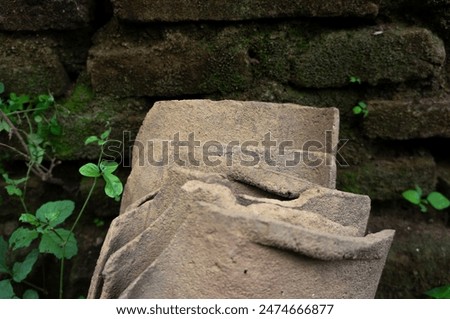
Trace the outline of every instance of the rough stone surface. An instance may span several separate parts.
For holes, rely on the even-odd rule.
[[[379,0],[347,0],[335,2],[320,0],[280,0],[275,2],[268,0],[249,0],[245,1],[235,0],[224,1],[218,0],[138,0],[127,1],[123,0],[113,0],[114,9],[115,13],[119,18],[132,21],[147,22],[161,21],[168,22],[191,20],[197,21],[202,20],[242,20],[260,18],[295,17],[301,16],[312,17],[321,17],[354,16],[358,17],[373,16],[377,15],[378,11]]]
[[[324,35],[310,43],[308,51],[296,60],[292,79],[293,83],[300,87],[322,88],[335,87],[342,87],[348,85],[350,76],[357,76],[364,82],[373,85],[384,83],[396,83],[414,80],[423,80],[437,75],[444,64],[446,54],[443,42],[429,31],[421,28],[407,28],[392,26],[387,26],[383,33],[376,35],[377,29],[369,28],[357,30],[332,32]]]
[[[61,30],[81,28],[87,26],[92,19],[95,0],[54,0],[50,1],[28,0],[3,0],[1,5],[2,9],[0,13],[0,30],[6,30],[17,31],[21,30],[34,31],[52,29]]]
[[[57,54],[54,50],[55,43],[50,38],[42,37],[13,37],[12,35],[0,34],[0,79],[5,85],[8,92],[14,92],[18,94],[40,94],[49,92],[57,96],[63,94],[69,85],[69,78]]]
[[[378,200],[393,200],[401,198],[401,193],[408,189],[414,189],[415,185],[420,185],[425,193],[433,191],[436,185],[436,164],[432,156],[424,154],[423,156],[400,157],[393,159],[377,159],[368,161],[357,166],[339,169],[338,176],[338,189],[354,193],[363,194],[367,194],[370,198]]]
[[[364,128],[367,135],[371,138],[393,139],[402,140],[418,138],[441,137],[450,137],[450,97],[443,98],[433,98],[417,100],[403,100],[397,101],[393,100],[383,101],[368,101],[370,115],[364,122]]]
[[[394,235],[394,231],[385,231],[365,236],[371,201],[367,196],[350,194],[331,189],[335,183],[334,160],[338,122],[337,109],[319,109],[290,104],[229,101],[185,100],[159,102],[151,109],[142,126],[135,143],[132,172],[127,182],[122,203],[122,213],[112,223],[102,248],[90,286],[88,298],[370,298],[374,297],[383,266]],[[211,140],[216,150],[214,159],[223,162],[214,164],[198,157],[205,149],[196,152],[194,148],[207,143]],[[320,165],[287,165],[285,157],[296,153],[306,158],[325,161]],[[288,148],[269,154],[270,147],[261,149],[257,143],[271,133],[272,147],[290,141]],[[266,155],[263,162],[243,162],[244,157]],[[328,139],[329,146],[314,144],[314,150],[304,145]],[[164,148],[164,141],[180,146],[169,152]],[[234,144],[242,146],[237,150],[223,146]],[[159,166],[151,165],[151,161],[163,160]],[[248,149],[243,146],[248,142],[255,142]],[[164,160],[166,156],[175,156],[173,161]],[[204,164],[193,164],[197,158]],[[232,161],[227,165],[227,155]]]
[[[229,42],[233,33],[240,33],[237,29],[226,30],[222,33],[216,34],[208,28],[193,26],[169,28],[157,28],[149,27],[144,30],[118,24],[114,20],[98,34],[95,40],[95,44],[91,49],[87,67],[90,74],[93,86],[96,92],[118,96],[174,96],[210,93],[218,91],[228,91],[241,90],[251,85],[252,75],[246,48]]]
[[[450,164],[446,163],[438,163],[437,168],[438,186],[438,190],[442,192],[443,194],[449,198],[450,198]]]
[[[130,206],[128,210],[113,222],[103,248],[91,286],[89,297],[116,298],[252,298],[289,298],[374,297],[380,271],[394,233],[387,231],[363,237],[370,207],[367,197],[343,193],[320,187],[310,188],[311,183],[290,177],[292,188],[305,189],[297,199],[286,201],[251,196],[243,193],[244,189],[216,174],[206,174],[177,168],[169,171],[159,192],[151,193]],[[310,282],[308,272],[319,273],[333,281],[343,280],[346,284],[332,289],[323,289]],[[290,276],[275,281],[267,263],[276,265],[280,272]],[[191,267],[189,262],[178,263],[173,256],[180,256],[182,250],[188,251],[189,260],[195,261]],[[347,227],[328,218],[333,216],[342,220],[349,216]],[[296,257],[290,254],[284,254],[270,247],[283,248],[297,253]],[[276,182],[274,176],[268,175],[266,182]],[[340,206],[329,199],[337,195]],[[305,280],[291,280],[304,273]],[[142,248],[148,245],[153,248],[149,251]],[[327,261],[320,266],[317,260]],[[183,274],[184,280],[175,273]],[[206,285],[205,280],[215,284]]]
[[[374,231],[388,227],[396,230],[395,239],[391,247],[381,279],[376,298],[403,299],[414,299],[426,297],[425,292],[437,287],[445,286],[450,280],[450,275],[448,268],[450,261],[450,233],[446,225],[440,221],[446,212],[441,212],[422,214],[418,208],[406,204],[406,208],[398,207],[387,210],[385,206],[377,212],[373,212],[369,226]]]
[[[254,89],[261,80],[273,81],[287,85],[292,85],[298,89],[307,88],[338,88],[350,85],[349,75],[357,76],[365,83],[372,85],[410,81],[429,81],[440,76],[445,58],[445,50],[442,41],[426,29],[393,25],[387,27],[382,35],[374,35],[376,29],[371,27],[351,30],[333,31],[319,28],[312,23],[301,22],[266,25],[252,23],[236,26],[215,26],[202,23],[157,27],[153,25],[138,28],[133,25],[126,25],[113,21],[97,34],[88,61],[88,68],[95,91],[116,96],[178,96],[183,95],[242,92]]]
[[[122,203],[124,209],[147,193],[159,188],[167,166],[174,163],[212,172],[225,172],[236,165],[259,166],[275,171],[283,171],[327,187],[334,187],[335,177],[335,167],[333,157],[338,139],[338,111],[332,108],[324,109],[306,107],[293,104],[281,104],[256,102],[188,100],[156,102],[146,117],[137,136],[133,153],[133,169],[128,181]],[[180,145],[178,152],[173,144],[177,135]],[[285,156],[294,161],[292,165],[287,166]],[[218,149],[213,145],[220,145],[219,156],[212,156]],[[304,151],[314,152],[309,156],[301,155]],[[294,152],[303,157],[296,162]],[[266,156],[267,149],[274,158]],[[187,147],[191,135],[191,148]],[[163,166],[155,164],[162,161]],[[251,164],[256,157],[256,162]],[[178,162],[176,156],[180,158]]]

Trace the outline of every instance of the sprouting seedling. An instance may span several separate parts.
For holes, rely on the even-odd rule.
[[[364,118],[368,116],[369,112],[368,109],[368,105],[363,101],[359,101],[357,105],[353,107],[352,112],[353,110],[353,114],[358,115],[362,114]]]
[[[94,136],[90,136],[85,140],[85,144],[96,143],[101,147],[101,153],[97,164],[93,163],[88,163],[82,166],[79,170],[80,174],[86,177],[94,178],[95,180],[101,176],[105,182],[105,186],[104,191],[107,196],[113,198],[118,202],[123,191],[123,186],[120,180],[117,176],[113,174],[118,168],[119,164],[113,161],[102,160],[103,155],[104,147],[108,140],[111,130],[109,129],[102,133],[100,137]]]
[[[360,78],[355,76],[350,76],[350,80],[349,78],[350,83],[359,84],[363,83],[362,82]]]
[[[416,206],[420,207],[422,213],[426,213],[430,205],[437,210],[443,210],[450,207],[450,200],[445,196],[439,192],[430,192],[426,198],[423,197],[423,193],[422,189],[417,185],[415,189],[406,190],[402,194],[403,198]]]

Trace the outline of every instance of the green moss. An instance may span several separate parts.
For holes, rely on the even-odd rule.
[[[319,88],[340,87],[349,86],[348,76],[353,75],[359,75],[362,81],[371,85],[376,85],[384,83],[399,83],[411,80],[422,80],[436,75],[445,58],[445,52],[441,41],[429,31],[421,28],[409,28],[397,27],[385,31],[381,36],[374,35],[372,29],[366,28],[355,30],[346,30],[326,32],[312,41],[310,48],[295,61],[293,71],[293,83],[300,87]]]
[[[208,66],[209,74],[202,86],[209,89],[206,91],[217,91],[224,93],[244,90],[250,87],[252,80],[252,74],[247,62],[247,53],[246,44],[240,43],[239,39],[234,43],[218,43],[207,48],[211,57]]]
[[[90,85],[83,83],[78,83],[73,90],[72,94],[65,100],[61,104],[63,107],[71,112],[82,112],[87,110],[90,102],[94,97],[94,93],[92,88]]]

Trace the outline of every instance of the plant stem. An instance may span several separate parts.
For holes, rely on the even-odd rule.
[[[16,135],[20,143],[26,152],[27,150],[28,152],[28,148],[23,138],[20,134],[17,129],[5,113],[1,110],[0,109],[0,114],[6,122],[10,127],[11,128],[10,137],[14,134]]]
[[[23,196],[19,196],[20,201],[25,211],[25,213],[28,213],[28,211],[25,201],[24,202],[24,198]]]
[[[98,178],[99,177],[95,177],[92,185],[89,192],[87,197],[72,227],[69,232],[73,232],[79,221],[90,199],[92,195],[96,185]]]
[[[29,286],[34,289],[39,291],[46,295],[48,294],[48,291],[43,288],[37,286],[25,280],[23,281],[21,281],[25,284]]]
[[[97,176],[94,180],[87,197],[86,198],[82,207],[75,221],[70,230],[69,236],[72,234],[78,223],[88,203],[89,202],[95,188],[97,181]],[[61,259],[60,272],[59,298],[61,299],[63,298],[64,276],[64,272],[65,250],[69,237],[68,237],[67,237],[63,244],[63,255]]]
[[[31,170],[32,170],[32,166],[30,162],[28,165],[28,169],[26,175],[26,179],[23,192],[23,196],[21,197],[25,198],[26,195],[28,182]]]

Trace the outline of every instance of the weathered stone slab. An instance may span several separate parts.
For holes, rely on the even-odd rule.
[[[0,30],[5,30],[18,31],[23,30],[34,31],[52,29],[60,30],[75,29],[87,26],[93,18],[93,11],[96,0],[54,0],[50,1],[28,0],[3,0],[1,5],[0,18]]]
[[[278,214],[268,208],[238,207],[218,201],[214,203],[201,201],[193,204],[192,213],[188,215],[171,242],[158,257],[119,297],[124,298],[166,298],[345,298],[369,298],[374,296],[379,274],[391,240],[393,233],[388,231],[357,239],[351,244],[351,236],[339,235],[328,239],[322,234],[311,232],[299,225],[293,226],[277,219]],[[202,185],[186,183],[183,190],[193,188],[199,195],[208,188],[207,193],[226,196],[223,189],[214,185],[205,185],[203,189],[199,189]],[[182,262],[178,262],[180,254],[186,254]],[[343,249],[335,257],[329,256],[338,250]],[[275,248],[280,248],[292,252],[287,254]],[[313,250],[312,254],[307,253],[302,247]]]
[[[308,51],[296,59],[294,63],[292,82],[299,87],[324,88],[348,86],[350,76],[357,76],[364,82],[373,85],[384,83],[397,83],[412,80],[422,80],[438,75],[444,63],[446,55],[443,42],[429,31],[421,28],[407,28],[388,25],[382,34],[375,34],[376,29],[368,28],[357,30],[332,32],[324,35],[310,43]]]
[[[289,104],[229,101],[185,100],[157,102],[150,110],[135,141],[132,172],[127,182],[122,203],[122,213],[113,222],[104,243],[90,286],[88,298],[370,298],[374,295],[394,232],[385,231],[365,236],[371,201],[367,196],[350,194],[334,190],[335,176],[334,156],[336,152],[338,120],[336,109],[321,109]],[[298,154],[303,165],[288,165],[291,156]]]
[[[147,115],[136,139],[133,152],[132,172],[128,180],[122,203],[122,211],[134,202],[146,194],[159,188],[166,169],[173,164],[185,167],[190,167],[210,172],[226,172],[235,166],[260,166],[275,171],[279,171],[308,180],[326,187],[335,187],[335,166],[333,158],[338,140],[338,110],[331,108],[325,109],[306,107],[293,104],[282,104],[254,102],[195,100],[157,102]]]
[[[49,92],[55,95],[60,95],[65,92],[69,84],[69,78],[58,56],[55,52],[53,48],[55,44],[51,39],[43,37],[15,37],[11,35],[0,34],[0,79],[5,85],[8,92],[14,92],[20,94],[40,94]]]
[[[187,28],[135,28],[118,24],[114,20],[96,36],[95,45],[91,48],[87,66],[95,91],[116,96],[175,96],[211,93],[219,91],[228,91],[241,90],[250,86],[252,81],[252,75],[246,48],[242,48],[230,42],[234,33],[240,33],[237,29],[217,33],[206,28],[192,26]]]
[[[403,140],[418,138],[441,137],[450,137],[450,97],[442,98],[431,98],[416,100],[391,100],[368,101],[370,115],[364,120],[364,128],[367,135],[372,138],[377,138]]]
[[[205,209],[205,205],[215,207],[212,211],[226,209],[233,214],[243,209],[241,218],[235,222],[249,229],[244,232],[250,242],[296,250],[301,255],[305,255],[323,260],[363,260],[376,268],[375,264],[382,262],[381,251],[373,250],[393,235],[388,232],[363,238],[370,208],[368,197],[344,193],[315,186],[308,182],[290,177],[291,189],[304,189],[297,199],[286,201],[250,196],[242,193],[242,188],[216,174],[204,174],[190,170],[174,169],[165,179],[160,191],[138,201],[114,221],[105,242],[91,286],[89,297],[117,298],[120,291],[127,290],[120,296],[130,298],[150,297],[150,289],[154,299],[161,291],[155,293],[153,285],[154,280],[148,280],[152,265],[163,256],[175,238],[180,238],[179,232],[192,213]],[[191,289],[180,284],[177,289],[181,295],[169,293],[166,297],[217,297],[221,296],[236,297],[249,297],[251,289],[242,296],[240,292],[219,290],[205,288],[200,295],[191,295]],[[306,295],[287,287],[286,280],[282,280],[286,293],[280,296],[276,289],[272,293],[276,296],[283,298]],[[375,290],[367,289],[355,292],[353,287],[346,293],[348,297],[356,297],[359,293],[366,297],[373,297]],[[217,229],[222,224],[236,234],[239,228],[226,222],[215,221],[212,225]],[[270,222],[264,218],[276,218],[278,225],[272,225],[272,231],[267,232],[262,225]],[[287,239],[296,232],[287,224],[302,228],[301,241],[297,238]],[[191,230],[191,236],[196,237],[203,232],[199,226]],[[327,290],[324,296],[341,296],[342,292],[331,292]],[[269,172],[265,180],[275,182],[276,178]],[[344,226],[327,217],[337,218],[348,225]],[[259,226],[249,216],[262,220]],[[147,282],[146,293],[142,293],[143,282]],[[259,291],[254,291],[251,296],[262,297]],[[268,285],[253,280],[254,285]],[[234,236],[227,235],[223,237],[228,241]],[[203,216],[200,224],[209,222]],[[198,271],[201,271],[205,265],[198,265]],[[152,250],[142,249],[151,244]],[[195,285],[197,278],[192,278],[191,283]],[[140,287],[137,291],[142,291],[136,296],[136,286]],[[200,201],[198,208],[195,204],[196,200]],[[244,239],[237,241],[242,245]],[[312,210],[304,210],[307,206]],[[255,246],[257,250],[263,246]],[[210,256],[212,261],[217,258]],[[325,233],[318,235],[317,231]]]
[[[175,25],[138,27],[113,21],[97,34],[87,65],[95,91],[116,96],[184,96],[192,94],[234,94],[251,90],[261,81],[271,81],[301,88],[337,88],[349,86],[349,76],[358,76],[363,82],[372,85],[387,83],[397,83],[414,80],[429,80],[441,75],[445,57],[445,50],[442,41],[426,29],[393,25],[387,26],[383,34],[374,36],[375,28],[320,32],[311,24],[299,22],[268,25],[253,23],[237,26],[223,26],[203,24],[193,25]]]
[[[298,17],[325,17],[348,16],[364,17],[367,16],[377,16],[378,10],[379,0],[348,0],[331,2],[326,0],[280,0],[276,1],[264,0],[250,0],[246,1],[234,0],[223,1],[219,0],[136,0],[129,1],[121,0],[113,0],[115,14],[122,19],[131,21],[148,22],[160,21],[169,22],[191,20],[189,21],[210,20],[243,20],[259,18]]]

